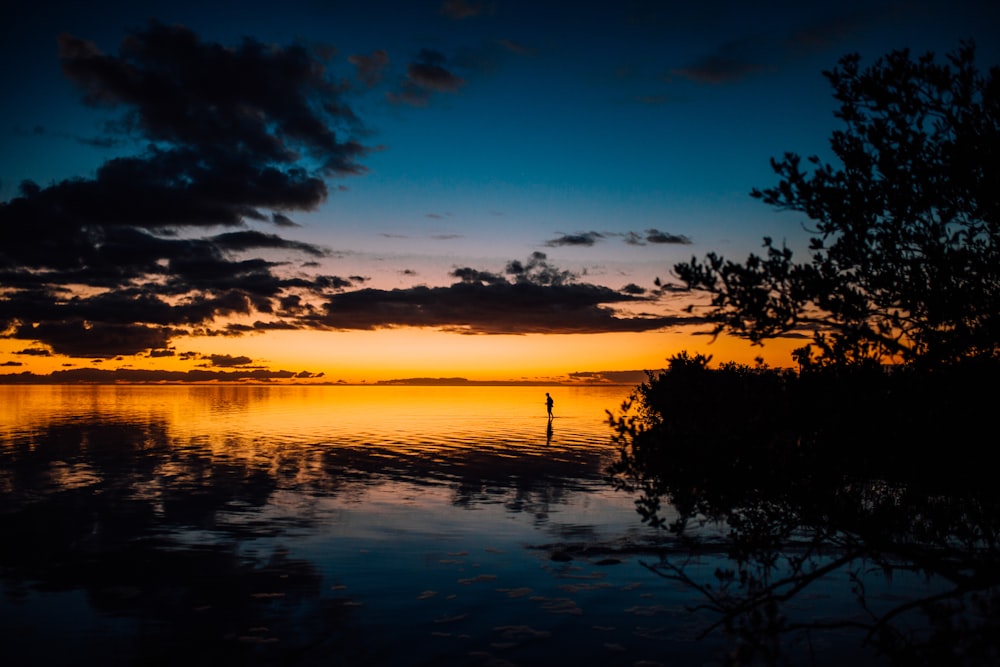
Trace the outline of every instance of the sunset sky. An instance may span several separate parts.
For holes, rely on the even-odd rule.
[[[801,339],[776,340],[762,348],[704,334],[708,328],[685,310],[693,296],[670,288],[673,264],[714,251],[741,260],[769,235],[800,251],[806,246],[803,215],[776,212],[747,194],[776,182],[768,160],[787,151],[827,157],[835,103],[822,73],[848,52],[861,53],[863,65],[897,47],[943,54],[974,39],[981,69],[1000,63],[1000,8],[977,0],[890,2],[517,2],[509,0],[214,2],[61,2],[13,0],[3,15],[0,129],[0,381],[42,376],[49,380],[257,380],[354,383],[420,377],[480,380],[610,381],[634,377],[619,372],[661,368],[680,349],[748,362],[760,354],[773,365],[788,365]]]

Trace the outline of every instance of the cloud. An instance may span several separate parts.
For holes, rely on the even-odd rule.
[[[492,3],[476,2],[470,2],[467,0],[446,0],[441,4],[440,11],[441,14],[453,20],[460,20],[470,18],[486,12],[493,12]]]
[[[546,254],[536,251],[531,254],[525,264],[516,259],[508,262],[505,268],[505,273],[513,278],[515,283],[527,283],[541,285],[561,285],[574,282],[577,276],[569,271],[560,269],[549,263]]]
[[[428,49],[423,49],[419,55],[417,61],[410,64],[407,69],[409,80],[421,88],[437,92],[455,92],[463,86],[466,81],[444,68],[445,58],[441,53]]]
[[[860,16],[850,15],[825,17],[820,21],[803,26],[791,34],[786,41],[786,45],[789,49],[801,51],[807,53],[826,50],[834,47],[864,27],[866,22]]]
[[[41,348],[27,348],[13,353],[16,355],[37,356],[51,356],[51,352],[47,349]]]
[[[692,243],[691,239],[685,235],[681,235],[664,232],[654,228],[645,230],[642,234],[632,231],[627,232],[624,236],[625,244],[641,246],[649,243],[654,244],[673,244],[688,245]]]
[[[645,238],[647,242],[657,244],[675,244],[688,245],[692,243],[690,239],[683,235],[679,235],[663,232],[656,229],[647,229]]]
[[[291,164],[302,151],[332,173],[355,172],[361,168],[355,160],[365,152],[358,144],[337,139],[337,130],[352,126],[357,120],[342,98],[340,85],[328,79],[322,56],[298,43],[283,48],[246,38],[235,48],[201,41],[195,33],[184,26],[166,26],[153,20],[146,31],[134,33],[123,40],[119,56],[104,55],[94,44],[68,34],[58,37],[63,72],[83,90],[87,104],[128,109],[121,125],[149,139],[183,147],[198,147],[211,160],[215,151],[225,159],[237,153],[245,164]]]
[[[226,354],[212,354],[202,357],[209,361],[212,366],[217,367],[232,367],[247,366],[252,363],[252,359],[246,356],[234,356]]]
[[[470,267],[455,268],[450,274],[452,277],[457,278],[463,283],[476,284],[485,284],[489,285],[496,284],[507,284],[507,280],[503,275],[496,273],[474,269]]]
[[[118,134],[108,141],[128,138],[141,152],[106,160],[91,177],[62,180],[43,187],[29,181],[22,182],[18,196],[0,204],[0,330],[5,337],[38,342],[57,353],[99,359],[167,348],[171,337],[212,329],[217,318],[266,314],[277,327],[297,295],[310,294],[315,302],[355,282],[335,276],[297,276],[277,257],[280,252],[324,258],[332,253],[318,246],[247,228],[248,223],[270,224],[280,228],[296,226],[289,212],[313,210],[327,198],[327,179],[365,172],[360,160],[370,151],[351,137],[366,130],[345,101],[345,86],[330,74],[326,51],[297,43],[283,47],[246,38],[232,46],[203,41],[191,29],[154,22],[124,39],[117,54],[105,53],[86,40],[65,33],[58,38],[62,71],[82,92],[84,102],[116,114],[108,126]],[[220,226],[240,229],[207,235],[202,230]]]
[[[372,87],[381,82],[385,68],[387,67],[390,61],[388,54],[385,50],[380,49],[374,51],[369,55],[355,54],[348,57],[348,62],[356,66],[356,77],[367,86]]]
[[[272,212],[271,217],[271,222],[277,226],[282,227],[296,227],[300,226],[284,214],[277,212]]]
[[[123,142],[122,140],[112,137],[103,136],[99,137],[75,137],[75,140],[80,144],[97,148],[114,148],[120,146]]]
[[[39,341],[50,346],[55,353],[78,357],[111,359],[123,354],[134,354],[153,348],[164,348],[173,332],[167,328],[148,326],[144,324],[112,322],[92,322],[84,320],[42,322],[36,326],[23,325],[16,328],[12,337]]]
[[[422,49],[414,61],[407,66],[406,76],[400,83],[397,91],[387,93],[387,99],[394,104],[402,103],[412,106],[427,106],[432,93],[456,93],[466,84],[465,80],[447,68],[447,58],[441,53],[431,49]]]
[[[718,85],[738,82],[766,69],[762,64],[722,53],[714,53],[706,56],[685,67],[673,69],[672,73],[695,82]]]
[[[574,234],[565,234],[553,239],[546,241],[544,245],[548,247],[573,246],[593,246],[595,242],[606,237],[599,232],[593,231],[589,232],[582,232]]]
[[[576,372],[568,374],[569,380],[595,384],[612,384],[637,385],[646,382],[649,378],[645,370],[624,370],[618,371]]]
[[[543,246],[550,247],[578,246],[589,247],[596,243],[610,237],[622,237],[626,244],[640,246],[650,244],[676,244],[687,245],[693,243],[687,236],[663,232],[654,228],[646,230],[642,233],[631,231],[623,233],[617,232],[600,232],[596,231],[580,232],[573,234],[564,234],[545,242]]]
[[[315,324],[338,330],[365,330],[396,327],[428,327],[467,334],[592,333],[654,330],[682,323],[684,318],[619,316],[604,304],[636,301],[634,297],[603,287],[588,284],[543,286],[526,283],[482,283],[460,282],[447,287],[418,286],[406,289],[384,290],[368,289],[344,293],[333,297],[325,304],[325,312]]]
[[[295,372],[286,370],[244,369],[229,371],[202,369],[196,369],[185,371],[171,371],[147,369],[118,369],[75,368],[44,374],[22,373],[14,374],[0,374],[0,384],[48,384],[91,383],[108,384],[117,382],[140,383],[174,383],[237,382],[241,381],[264,382],[274,380],[285,380],[315,378],[321,378],[325,374],[306,371]]]
[[[777,70],[789,62],[793,62],[814,53],[835,49],[856,33],[890,19],[883,8],[871,7],[859,11],[838,7],[835,12],[818,16],[813,10],[791,15],[791,27],[788,32],[752,34],[720,45],[713,50],[683,67],[672,69],[670,73],[695,82],[716,85],[737,83],[762,72]]]
[[[285,239],[273,234],[266,234],[261,232],[249,231],[228,232],[209,238],[209,244],[221,250],[244,250],[268,248],[273,249],[288,249],[319,257],[325,256],[328,252],[312,244]]]
[[[591,284],[575,282],[573,274],[550,265],[543,253],[535,253],[525,262],[509,261],[503,274],[466,267],[457,268],[450,274],[460,281],[446,287],[419,286],[392,290],[364,289],[334,295],[323,305],[323,313],[315,318],[313,325],[341,330],[365,330],[406,326],[426,327],[467,334],[592,333],[653,330],[693,321],[689,318],[619,314],[609,305],[643,303],[645,298]]]

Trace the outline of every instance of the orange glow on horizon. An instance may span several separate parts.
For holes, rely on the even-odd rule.
[[[370,383],[411,378],[462,378],[474,381],[519,381],[570,382],[570,373],[637,370],[657,370],[665,367],[669,357],[682,351],[712,355],[714,364],[729,361],[752,364],[757,356],[773,366],[792,366],[791,350],[804,344],[801,340],[778,340],[761,347],[724,335],[716,339],[686,331],[593,334],[465,335],[426,329],[400,329],[369,331],[332,332],[326,331],[278,331],[238,337],[178,338],[173,343],[173,356],[154,357],[143,355],[102,360],[22,354],[29,345],[24,341],[0,340],[0,363],[4,363],[2,373],[15,374],[26,372],[42,375],[69,368],[132,369],[167,371],[264,369],[274,371],[306,372],[312,382]],[[211,356],[246,357],[250,361],[242,365],[213,365]]]

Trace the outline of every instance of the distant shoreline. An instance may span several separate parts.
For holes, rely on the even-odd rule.
[[[105,379],[97,380],[53,380],[45,376],[36,376],[31,378],[0,376],[0,387],[35,386],[199,386],[207,387],[218,386],[269,387],[519,387],[634,387],[642,381],[594,381],[590,382],[527,380],[522,381],[506,380],[471,380],[460,378],[421,378],[367,382],[340,382],[326,381],[314,382],[248,379],[156,380]]]

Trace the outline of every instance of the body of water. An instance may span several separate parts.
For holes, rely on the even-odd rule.
[[[682,641],[686,624],[681,608],[665,608],[662,586],[635,562],[622,562],[614,552],[650,538],[628,497],[610,490],[602,471],[615,453],[603,410],[618,408],[629,388],[547,388],[555,400],[555,420],[546,419],[544,387],[245,387],[44,386],[0,388],[0,487],[4,596],[0,609],[3,664],[195,664],[235,660],[280,664],[472,664],[500,659],[532,665],[559,656],[606,656],[610,664],[662,656],[664,640]]]
[[[698,636],[712,618],[692,610],[698,594],[643,565],[677,544],[639,520],[632,496],[611,489],[604,470],[617,454],[604,410],[616,410],[631,388],[491,387],[30,386],[0,388],[0,662],[6,665],[340,664],[353,665],[719,664],[727,645],[724,635]],[[835,658],[838,638],[834,633],[816,644]],[[821,603],[827,612],[842,603],[834,592],[825,591]],[[555,419],[546,419],[545,390],[555,399]]]

